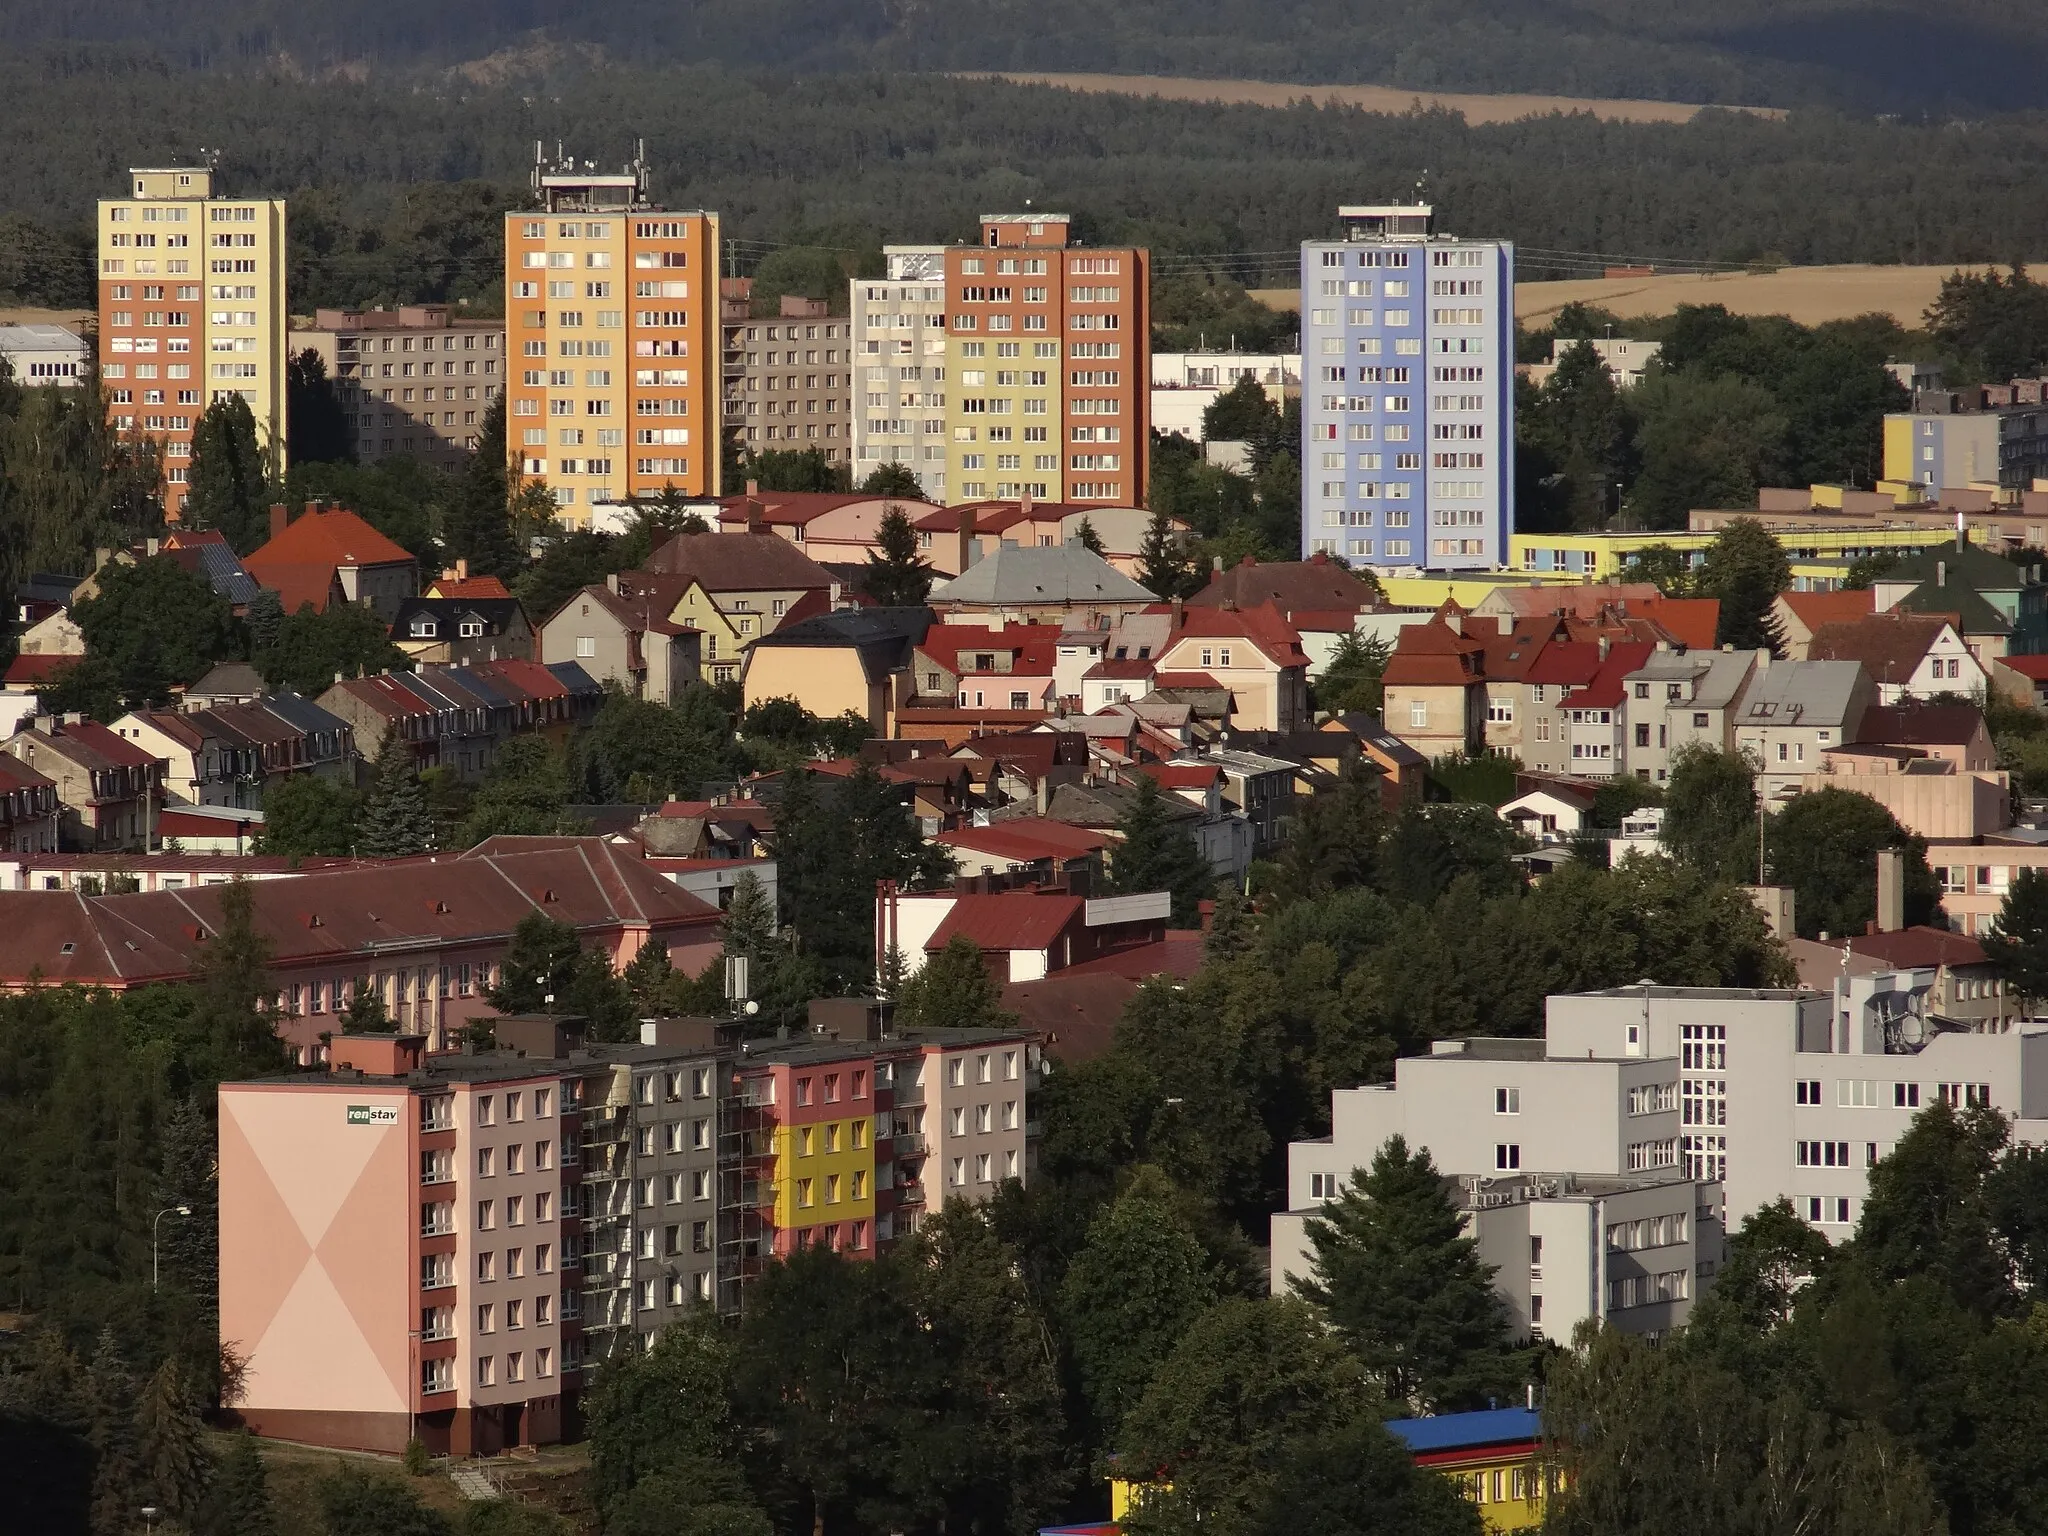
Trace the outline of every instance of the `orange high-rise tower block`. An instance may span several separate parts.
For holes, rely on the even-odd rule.
[[[611,175],[572,160],[543,162],[537,155],[533,176],[535,208],[506,214],[507,432],[514,479],[547,486],[557,502],[559,519],[570,528],[589,527],[593,509],[674,490],[695,498],[718,495],[721,386],[717,270],[721,236],[716,213],[661,210],[650,201],[644,158]]]

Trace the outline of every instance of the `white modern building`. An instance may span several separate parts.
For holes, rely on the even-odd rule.
[[[77,386],[90,372],[90,351],[85,342],[71,330],[53,324],[35,323],[0,326],[0,365],[14,382],[30,386],[44,385]]]
[[[1580,1320],[1593,1317],[1632,1332],[1660,1333],[1685,1321],[1692,1301],[1721,1261],[1720,1190],[1710,1181],[1689,1179],[1681,1169],[1679,1063],[1670,1056],[1553,1059],[1538,1040],[1439,1041],[1431,1055],[1397,1061],[1395,1083],[1336,1091],[1332,1104],[1332,1136],[1289,1147],[1288,1210],[1271,1218],[1271,1285],[1278,1294],[1312,1269],[1306,1223],[1397,1133],[1414,1149],[1426,1148],[1443,1174],[1458,1181],[1471,1232],[1522,1335],[1567,1339]]]
[[[854,372],[852,410],[853,476],[856,483],[882,464],[898,461],[914,471],[926,496],[940,505],[946,503],[946,343],[944,246],[885,246],[886,278],[855,280],[850,283]]]
[[[1390,572],[1496,568],[1506,563],[1513,485],[1513,248],[1510,242],[1440,237],[1430,205],[1343,206],[1344,239],[1304,242],[1302,249],[1303,357],[1303,553],[1340,554],[1355,563]]]
[[[1203,423],[1205,412],[1218,396],[1235,388],[1247,374],[1254,378],[1276,407],[1300,393],[1302,359],[1299,353],[1275,354],[1206,352],[1154,353],[1151,359],[1152,426],[1157,432],[1180,435],[1196,443],[1204,441]]]
[[[1830,990],[1681,988],[1649,984],[1548,998],[1544,1039],[1439,1041],[1430,1056],[1397,1061],[1394,1082],[1334,1092],[1331,1136],[1289,1147],[1288,1209],[1272,1217],[1271,1283],[1278,1292],[1311,1267],[1305,1225],[1397,1133],[1461,1183],[1483,1255],[1500,1269],[1498,1284],[1525,1325],[1562,1339],[1581,1317],[1596,1316],[1635,1332],[1676,1325],[1719,1263],[1721,1233],[1780,1197],[1833,1242],[1850,1237],[1861,1215],[1870,1172],[1929,1105],[1992,1106],[2010,1118],[2015,1141],[2048,1144],[2048,1028],[2015,1023],[1999,1011],[1954,1017],[1943,963],[1880,969],[1846,967]],[[1574,1243],[1604,1230],[1595,1261]]]

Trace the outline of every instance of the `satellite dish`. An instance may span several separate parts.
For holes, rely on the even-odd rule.
[[[1900,1025],[1901,1038],[1909,1045],[1919,1045],[1924,1043],[1927,1037],[1926,1023],[1923,1017],[1916,1013],[1908,1013],[1902,1019]]]

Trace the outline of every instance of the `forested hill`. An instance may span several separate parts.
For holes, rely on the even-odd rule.
[[[0,0],[0,54],[52,42],[149,46],[181,67],[230,68],[288,57],[299,66],[455,64],[544,38],[600,48],[617,63],[705,63],[808,71],[1008,69],[1149,73],[1752,104],[1831,105],[1874,113],[1982,112],[2048,106],[2048,0],[1951,0],[1939,6],[1896,0],[1514,0],[695,0],[343,0],[319,6],[291,0]]]

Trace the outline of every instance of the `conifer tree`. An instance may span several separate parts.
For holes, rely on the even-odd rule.
[[[175,1355],[167,1357],[148,1381],[137,1414],[137,1431],[142,1468],[156,1506],[174,1518],[187,1518],[199,1508],[211,1469],[203,1443],[198,1407],[183,1368]]]
[[[388,728],[377,759],[377,777],[357,821],[358,848],[363,856],[371,858],[401,858],[431,851],[436,845],[436,825],[412,762],[411,751],[395,732]]]
[[[239,393],[229,392],[206,407],[194,430],[184,517],[195,528],[220,530],[238,553],[247,554],[265,541],[268,531],[268,475],[265,457],[258,444],[254,416]]]
[[[1162,600],[1189,595],[1196,587],[1196,572],[1164,510],[1154,510],[1139,550],[1138,582]]]
[[[1180,820],[1171,815],[1172,806],[1154,778],[1140,773],[1133,798],[1117,824],[1122,841],[1112,852],[1112,883],[1117,894],[1166,891],[1173,897],[1172,922],[1181,928],[1198,925],[1201,901],[1213,895],[1216,883],[1215,871]]]
[[[88,1438],[95,1456],[90,1508],[90,1526],[93,1536],[125,1536],[133,1529],[139,1508],[146,1502],[146,1479],[137,1439],[136,1384],[120,1354],[111,1327],[103,1328],[85,1375],[85,1394],[89,1415]]]
[[[1314,1257],[1312,1278],[1296,1287],[1322,1308],[1390,1398],[1430,1413],[1482,1406],[1488,1394],[1512,1390],[1520,1374],[1510,1349],[1506,1311],[1492,1284],[1495,1269],[1479,1260],[1476,1242],[1462,1234],[1462,1216],[1426,1149],[1411,1154],[1403,1137],[1394,1136],[1377,1152],[1370,1170],[1357,1170],[1339,1198],[1306,1224]]]
[[[913,607],[924,603],[933,583],[934,567],[919,554],[916,532],[904,510],[893,502],[886,507],[877,529],[876,542],[880,553],[870,552],[864,580],[865,591],[881,606]]]
[[[214,1316],[218,1302],[218,1193],[215,1130],[196,1101],[188,1097],[177,1101],[164,1120],[162,1134],[162,1166],[156,1194],[157,1208],[186,1208],[190,1215],[165,1217],[159,1232],[159,1253],[163,1280],[184,1290],[208,1320]]]
[[[449,557],[465,559],[472,574],[510,577],[521,569],[525,560],[513,532],[504,392],[500,391],[485,413],[476,450],[456,487],[444,521],[444,541]]]
[[[265,1471],[251,1434],[234,1435],[214,1474],[209,1490],[192,1525],[196,1536],[276,1536],[276,1518]]]
[[[1095,528],[1091,519],[1084,515],[1075,532],[1074,538],[1084,547],[1099,556],[1106,556],[1106,547],[1099,532]]]
[[[899,987],[899,1017],[903,1022],[930,1028],[988,1028],[1015,1021],[1001,1006],[1002,990],[991,975],[980,948],[966,935],[956,935],[916,973]]]
[[[1987,955],[2009,989],[2030,1000],[2048,1001],[2048,872],[2023,867],[2011,881],[1993,931],[1980,939]]]

